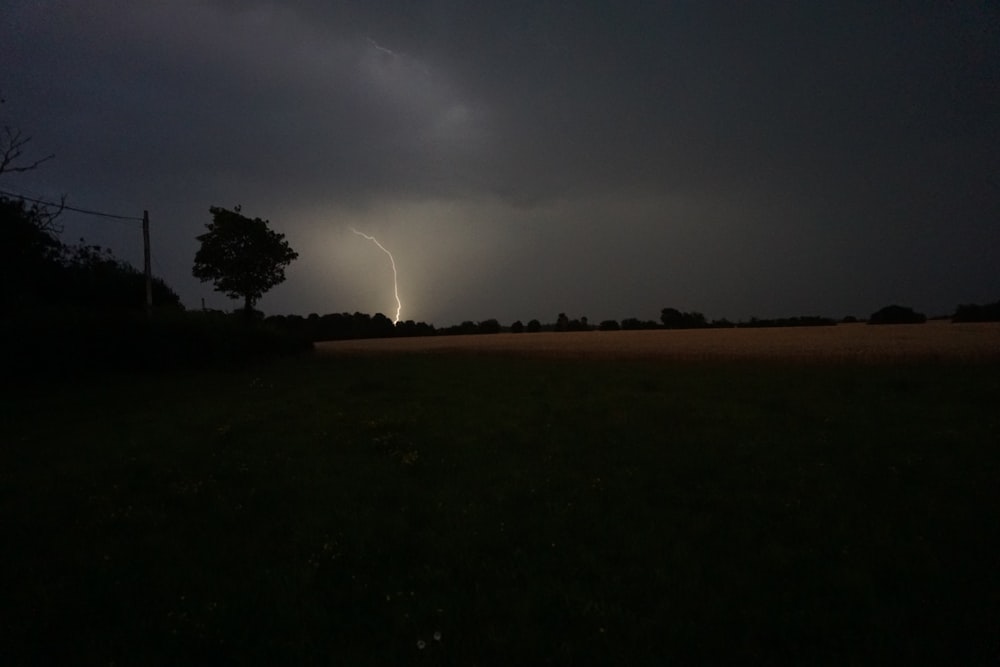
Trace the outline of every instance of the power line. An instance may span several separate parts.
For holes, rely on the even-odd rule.
[[[125,216],[74,207],[68,205],[51,202],[18,194],[0,190],[0,195],[19,198],[23,200],[48,206],[57,207],[61,210],[65,210],[101,217],[113,219],[142,222],[143,217]]]

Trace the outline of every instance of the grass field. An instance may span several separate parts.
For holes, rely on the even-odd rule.
[[[988,355],[880,355],[874,364],[836,354],[792,355],[602,355],[562,349],[561,354],[479,353],[323,354],[240,371],[109,377],[89,383],[26,386],[3,403],[0,457],[0,664],[345,664],[645,664],[725,662],[760,664],[996,664],[1000,653],[1000,364]]]

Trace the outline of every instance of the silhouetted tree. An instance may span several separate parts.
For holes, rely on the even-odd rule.
[[[598,329],[601,331],[616,331],[620,330],[619,323],[615,320],[611,319],[609,320],[605,320],[600,323]]]
[[[703,313],[695,312],[682,312],[674,308],[664,308],[661,312],[661,322],[665,328],[672,329],[678,329],[701,328],[709,326]]]
[[[569,330],[569,320],[568,316],[564,313],[559,313],[554,327],[555,331],[563,332]]]
[[[377,313],[371,317],[371,327],[370,336],[379,338],[386,337],[392,337],[395,332],[395,327],[392,321],[388,317],[381,313]]]
[[[510,333],[524,333],[524,324],[520,320],[516,320],[511,324],[510,329]]]
[[[233,211],[218,207],[209,208],[214,220],[206,225],[208,232],[197,237],[202,244],[195,256],[193,275],[204,282],[213,281],[215,290],[224,293],[231,298],[243,298],[245,313],[251,313],[255,304],[264,293],[285,280],[284,268],[299,256],[284,239],[284,235],[270,230],[268,220],[243,216],[238,205]]]
[[[869,317],[868,324],[909,324],[924,323],[927,317],[923,314],[915,312],[912,308],[895,305],[891,305],[885,307],[874,313]]]
[[[972,304],[962,304],[958,306],[951,320],[956,323],[967,322],[993,322],[1000,321],[1000,301],[984,305]]]
[[[500,333],[501,329],[501,326],[498,320],[492,318],[480,322],[478,325],[478,333],[487,334],[491,334]]]
[[[663,308],[661,311],[661,323],[667,328],[681,328],[684,318],[682,312],[674,308]]]
[[[419,336],[429,336],[435,333],[434,327],[424,322],[416,322],[412,320],[408,320],[404,322],[399,322],[395,324],[396,336],[414,337]]]
[[[536,319],[531,319],[528,323],[525,330],[529,333],[537,333],[541,331],[541,325],[540,321]]]
[[[371,337],[371,316],[365,313],[355,312],[350,319],[350,338],[366,338]]]
[[[479,333],[479,328],[477,324],[469,319],[459,324],[448,327],[442,330],[441,333],[448,335],[467,335]]]

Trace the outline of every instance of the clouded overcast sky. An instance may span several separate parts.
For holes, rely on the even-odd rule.
[[[388,257],[350,228],[376,236],[396,258],[403,318],[445,325],[488,318],[554,321],[560,311],[572,317],[656,319],[665,305],[731,319],[803,315],[862,316],[895,302],[932,315],[952,312],[958,303],[1000,300],[1000,2],[955,2],[427,2],[6,0],[0,9],[1,121],[31,134],[34,156],[57,155],[32,174],[0,176],[0,189],[53,199],[65,194],[70,205],[138,216],[149,209],[155,269],[190,307],[238,307],[191,276],[193,258],[211,206],[242,205],[244,214],[269,219],[300,254],[284,282],[257,305],[268,314],[395,311]],[[141,268],[140,225],[64,213],[65,238],[103,244]]]

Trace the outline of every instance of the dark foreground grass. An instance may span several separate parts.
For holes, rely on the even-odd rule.
[[[249,371],[106,379],[94,384],[27,389],[4,402],[0,470],[0,663],[134,665],[647,664],[725,662],[791,664],[995,664],[1000,657],[1000,369],[995,365],[784,366],[775,364],[656,364],[420,356],[298,360]]]

